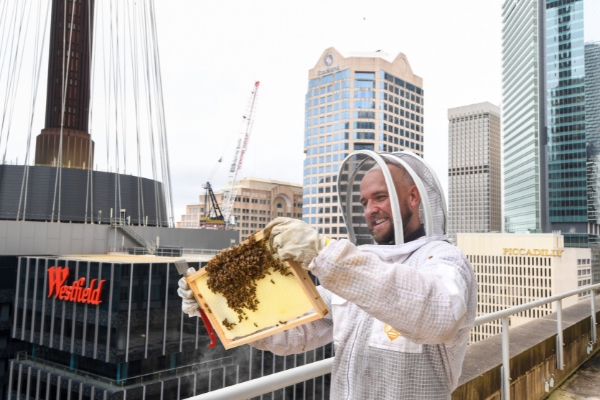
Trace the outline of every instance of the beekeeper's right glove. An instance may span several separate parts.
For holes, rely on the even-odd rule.
[[[269,238],[269,244],[272,250],[277,252],[279,258],[283,261],[296,261],[300,263],[304,269],[307,269],[312,260],[321,252],[325,246],[329,243],[330,239],[320,234],[314,229],[303,221],[296,219],[279,217],[271,221],[264,230],[265,236]]]
[[[189,315],[189,317],[200,317],[199,305],[194,296],[193,292],[190,288],[188,283],[185,277],[182,277],[178,283],[179,287],[177,291],[178,295],[182,298],[182,308],[183,312]],[[191,275],[197,271],[193,268],[189,268],[186,275]]]

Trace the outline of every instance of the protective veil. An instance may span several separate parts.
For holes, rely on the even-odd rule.
[[[340,205],[351,240],[331,241],[312,262],[310,268],[320,281],[319,291],[332,312],[325,318],[252,343],[255,347],[283,355],[310,350],[334,341],[335,355],[331,384],[331,399],[449,399],[458,382],[467,345],[469,332],[473,326],[476,310],[477,287],[475,277],[466,258],[459,249],[448,242],[445,236],[446,218],[444,195],[435,174],[421,158],[409,151],[390,154],[379,154],[369,151],[359,151],[347,156],[337,177]],[[381,166],[390,196],[395,232],[395,245],[375,245],[369,232],[360,199],[360,184],[366,173],[376,165]],[[425,230],[425,236],[405,244],[400,210],[395,189],[386,163],[401,166],[412,176],[421,196],[419,215]]]

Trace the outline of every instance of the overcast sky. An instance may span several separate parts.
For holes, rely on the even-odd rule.
[[[434,165],[442,181],[447,183],[447,109],[483,101],[501,105],[501,0],[472,0],[448,1],[436,0],[263,2],[259,1],[207,2],[179,0],[175,8],[171,2],[157,0],[156,4],[171,158],[177,222],[185,206],[196,202],[202,186],[221,155],[225,157],[212,182],[217,189],[226,186],[228,167],[233,158],[235,135],[240,131],[242,119],[253,84],[260,81],[258,110],[242,175],[302,183],[304,102],[308,79],[308,70],[314,67],[325,49],[332,46],[342,51],[385,51],[395,56],[399,52],[406,54],[414,73],[424,78],[425,100],[425,159]]]
[[[341,51],[384,51],[395,57],[400,52],[405,53],[415,74],[424,79],[425,101],[425,158],[434,166],[443,184],[447,183],[447,108],[487,101],[501,105],[501,0],[485,0],[301,1],[235,1],[219,2],[183,0],[176,1],[155,0],[157,24],[175,208],[175,221],[179,221],[187,204],[196,204],[203,186],[221,156],[223,160],[211,183],[218,190],[226,186],[228,173],[250,95],[256,81],[260,81],[258,107],[248,152],[241,175],[273,179],[301,184],[303,168],[304,99],[308,83],[308,70],[314,67],[325,49],[334,47]],[[10,140],[0,143],[0,156],[8,145],[7,162],[23,162],[26,149],[34,40],[28,39],[19,85]],[[92,135],[96,143],[95,164],[106,170],[106,137],[112,129],[104,129],[104,83],[99,81],[93,90],[94,125]],[[46,92],[47,54],[46,49],[41,64],[40,82],[32,132],[33,139],[43,127]],[[130,97],[125,113],[129,122],[126,173],[132,173],[135,156],[135,115]],[[0,87],[5,87],[7,69],[0,76]],[[97,31],[97,37],[106,36],[109,28],[107,23],[103,31]],[[147,166],[150,158],[148,150],[141,150]],[[144,168],[143,175],[151,178],[150,168]],[[105,10],[111,5],[107,0],[101,0]],[[106,73],[100,68],[96,74],[99,79]],[[28,22],[35,26],[35,15]]]

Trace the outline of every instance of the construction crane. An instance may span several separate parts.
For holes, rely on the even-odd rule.
[[[216,229],[221,230],[225,229],[224,217],[221,211],[219,206],[215,195],[212,189],[210,182],[207,182],[203,187],[205,190],[205,198],[204,202],[205,208],[205,213],[204,217],[199,217],[199,228],[204,229]]]
[[[235,151],[235,155],[229,171],[229,188],[223,192],[223,202],[222,213],[225,223],[225,229],[232,229],[236,224],[235,218],[231,215],[237,192],[236,188],[238,180],[238,174],[242,167],[244,158],[247,148],[254,120],[256,109],[257,96],[260,82],[256,81],[250,98],[244,118],[242,131],[239,134],[244,136],[239,138],[237,144]]]

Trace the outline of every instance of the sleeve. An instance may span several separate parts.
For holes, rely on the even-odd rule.
[[[417,344],[439,344],[451,341],[465,323],[469,292],[467,282],[469,275],[465,274],[465,268],[469,268],[459,249],[444,242],[431,246],[426,245],[416,252],[426,251],[423,263],[417,267],[399,263],[386,263],[373,253],[361,251],[346,239],[329,244],[314,261],[310,271],[319,278],[321,285],[337,295],[351,302],[375,318],[391,326],[408,339]]]
[[[317,289],[330,311],[324,318],[307,323],[259,340],[250,343],[251,346],[261,350],[268,350],[277,355],[287,355],[300,353],[314,349],[327,344],[331,342],[333,337],[333,323],[331,309],[331,293],[322,286],[317,286]]]

